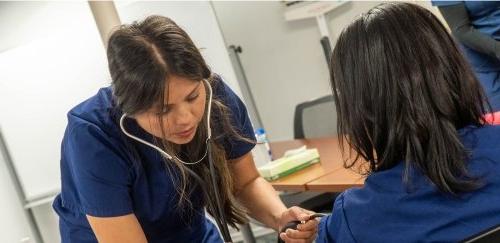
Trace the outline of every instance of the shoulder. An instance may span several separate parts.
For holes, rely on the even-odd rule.
[[[322,218],[318,227],[318,237],[315,242],[355,242],[354,238],[350,229],[349,222],[345,213],[344,208],[345,192],[339,195],[335,200],[333,207],[333,211],[331,215],[326,216]]]
[[[215,74],[212,82],[213,96],[214,101],[221,103],[222,106],[212,107],[216,109],[214,109],[215,120],[218,120],[220,116],[228,115],[232,121],[234,126],[238,127],[243,126],[249,121],[246,120],[249,120],[246,107],[242,100],[238,96],[232,89],[228,86],[220,75]]]
[[[243,120],[244,121],[248,120],[247,108],[242,100],[234,91],[234,90],[230,88],[220,75],[216,74],[214,75],[213,84],[212,82],[214,100],[222,103],[229,112],[229,116],[233,119],[237,121]],[[220,115],[218,110],[215,115]]]
[[[387,205],[396,205],[401,206],[398,202],[399,199],[407,196],[410,191],[417,191],[421,192],[431,190],[424,179],[416,171],[412,172],[411,183],[407,184],[403,181],[404,167],[404,163],[399,163],[398,165],[390,169],[373,173],[366,178],[363,187],[357,188],[352,188],[345,191],[336,201],[334,206],[335,210],[340,209],[344,216],[344,220],[354,223],[362,221],[380,220],[387,214],[391,214],[394,210],[397,211],[396,207],[387,207]]]
[[[474,150],[495,150],[500,152],[500,139],[498,139],[500,136],[500,125],[488,125],[488,124],[481,127],[469,126],[458,130],[458,133],[464,145],[467,149]]]
[[[75,147],[85,147],[85,151],[91,151],[95,152],[100,151],[107,151],[122,155],[127,154],[128,148],[119,127],[119,119],[122,113],[115,107],[112,96],[112,92],[110,86],[99,90],[97,94],[79,104],[69,111],[67,115],[68,122],[63,140],[63,152],[80,151]],[[84,150],[81,155],[85,155]],[[73,147],[70,151],[68,149]]]
[[[233,159],[238,158],[251,151],[255,144],[241,139],[228,132],[226,127],[223,126],[224,122],[222,121],[226,118],[236,133],[241,136],[250,140],[255,140],[254,131],[244,103],[224,81],[219,75],[215,75],[212,84],[213,93],[215,101],[222,103],[222,105],[213,106],[213,118],[212,123],[214,124],[213,128],[216,132],[215,140],[217,140],[219,144],[223,145],[229,159]]]
[[[467,127],[459,130],[459,134],[462,142],[469,154],[468,163],[469,171],[474,174],[482,178],[491,186],[498,186],[500,182],[500,178],[497,173],[500,169],[500,125],[485,125],[482,127]]]
[[[234,91],[229,86],[220,75],[216,74],[214,74],[214,79],[213,77],[212,84],[213,94],[214,98],[219,100],[223,102],[224,104],[229,105],[234,102],[241,99],[239,99],[239,98]]]
[[[68,112],[67,117],[68,121],[67,132],[72,132],[75,128],[86,129],[99,130],[110,135],[117,132],[118,120],[121,112],[119,110],[114,104],[111,87],[106,87],[100,89],[95,95],[77,105]]]

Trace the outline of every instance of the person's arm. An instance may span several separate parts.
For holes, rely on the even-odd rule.
[[[65,158],[64,162],[71,172],[75,184],[74,189],[80,199],[77,203],[69,199],[68,203],[79,209],[78,213],[85,214],[93,232],[99,241],[104,243],[119,242],[137,242],[142,243],[147,242],[142,229],[133,212],[133,204],[130,193],[130,186],[132,182],[131,164],[125,159],[126,149],[121,143],[107,134],[98,126],[71,115],[69,121],[71,125],[64,139],[62,148]]]
[[[131,243],[147,243],[147,240],[143,231],[135,215],[130,213],[129,215],[114,217],[95,217],[88,215],[87,216],[88,221],[99,243],[112,243],[116,242]]]
[[[453,34],[460,42],[474,50],[488,55],[496,58],[500,59],[500,42],[496,40],[490,36],[482,33],[473,27],[469,19],[468,13],[464,3],[452,4],[454,5],[442,6],[437,7],[448,24]]]
[[[230,166],[235,182],[237,190],[235,195],[238,199],[249,211],[250,216],[272,228],[278,231],[288,222],[294,220],[301,220],[306,221],[312,212],[302,209],[298,207],[294,207],[287,209],[280,199],[277,193],[271,185],[259,175],[254,163],[251,153],[249,152],[241,157],[230,161]],[[311,220],[304,224],[298,226],[298,230],[288,230],[285,239],[305,239],[307,243],[315,239],[318,221]]]
[[[332,214],[322,217],[318,226],[318,236],[315,243],[340,242],[356,242],[350,227],[348,219],[348,215],[345,214],[344,207],[344,193],[339,194],[334,202]]]

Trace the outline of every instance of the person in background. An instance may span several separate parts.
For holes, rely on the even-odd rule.
[[[357,156],[346,160],[346,167],[360,166],[368,174],[364,187],[346,190],[336,198],[332,214],[321,219],[317,242],[457,242],[500,224],[500,127],[486,123],[482,114],[487,113],[483,91],[479,82],[447,30],[428,9],[409,3],[384,3],[368,11],[345,28],[340,35],[332,53],[330,66],[332,90],[337,108],[340,139],[346,140]]]
[[[460,42],[467,57],[484,89],[492,107],[494,112],[500,111],[500,2],[496,1],[432,1],[432,5],[436,5],[450,28],[454,37]]]
[[[99,90],[97,94],[78,105],[68,113],[68,123],[62,143],[61,154],[61,174],[62,190],[52,205],[59,216],[61,239],[63,243],[170,242],[223,242],[214,223],[205,217],[205,208],[221,226],[223,216],[231,227],[246,223],[248,214],[268,226],[278,231],[288,222],[294,220],[307,220],[310,212],[297,207],[286,208],[271,185],[257,173],[251,154],[255,138],[244,104],[224,82],[221,76],[211,72],[198,49],[187,34],[171,19],[160,16],[151,16],[142,21],[121,26],[109,37],[107,53],[112,85]],[[289,230],[280,236],[287,241],[311,242],[316,234],[317,222],[312,220],[300,225],[298,230]],[[210,155],[214,159],[214,177],[211,172]],[[209,127],[213,136],[208,140]],[[215,177],[216,186],[210,182]]]

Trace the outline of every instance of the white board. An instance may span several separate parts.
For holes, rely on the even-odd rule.
[[[30,18],[30,24],[20,26],[27,29],[34,29],[38,32],[44,32],[35,39],[21,40],[21,45],[0,53],[0,111],[0,125],[10,154],[19,176],[27,198],[33,198],[51,191],[57,191],[60,187],[60,145],[67,122],[66,114],[74,106],[97,92],[99,88],[109,84],[109,78],[104,48],[87,2],[75,2],[73,3],[39,3],[36,7],[35,15]],[[50,22],[45,18],[51,18]]]

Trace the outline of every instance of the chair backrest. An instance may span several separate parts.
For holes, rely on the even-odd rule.
[[[337,120],[336,111],[333,95],[328,95],[316,99],[298,104],[295,109],[294,122],[294,138],[296,139],[311,138],[333,136],[337,135]]]
[[[462,241],[464,243],[487,243],[500,242],[500,225],[497,225],[497,226],[490,228],[489,229],[479,233]]]

